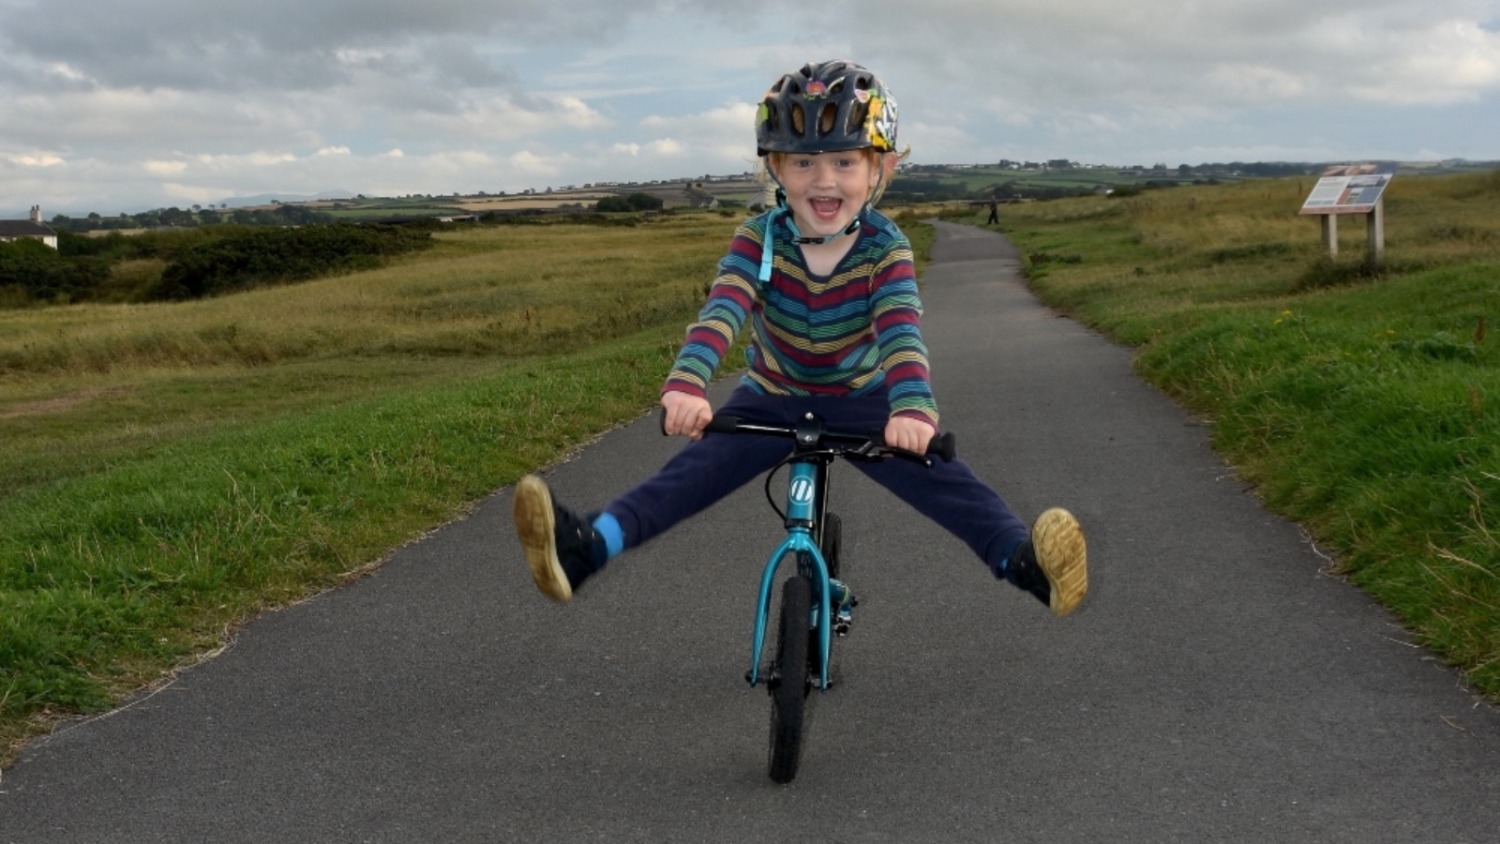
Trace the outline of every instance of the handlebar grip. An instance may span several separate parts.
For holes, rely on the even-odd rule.
[[[740,423],[740,418],[733,415],[715,414],[708,424],[705,428],[705,432],[732,433],[736,431]]]
[[[740,418],[732,415],[715,414],[704,429],[706,432],[735,433],[740,423]],[[658,415],[660,430],[663,435],[667,435],[665,424],[666,420],[666,412],[663,408]]]
[[[919,454],[915,452],[892,447],[892,451],[907,458],[921,461],[925,458],[938,458],[946,462],[950,462],[956,457],[956,436],[951,432],[946,432],[930,440],[925,454]],[[876,431],[871,436],[871,442],[882,447],[887,447],[883,437],[883,432]]]
[[[951,432],[946,432],[932,439],[929,444],[927,452],[930,456],[940,457],[945,462],[950,462],[956,457],[956,436]]]

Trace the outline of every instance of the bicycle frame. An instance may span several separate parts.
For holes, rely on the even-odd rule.
[[[758,685],[772,598],[772,590],[783,561],[791,557],[801,573],[809,578],[813,593],[810,623],[818,629],[819,657],[819,688],[826,691],[830,685],[829,671],[834,622],[833,583],[821,545],[828,516],[828,502],[831,465],[837,459],[880,459],[883,455],[904,456],[930,466],[933,455],[949,461],[955,457],[954,436],[948,432],[933,440],[926,455],[888,449],[877,442],[878,432],[873,436],[828,431],[819,416],[809,412],[792,427],[744,421],[736,417],[716,415],[705,429],[714,432],[791,436],[795,443],[792,455],[786,461],[789,471],[785,524],[788,534],[768,559],[763,571],[755,617],[750,668],[745,677],[752,687]],[[849,447],[829,446],[828,438]]]
[[[747,678],[751,687],[757,686],[771,606],[773,586],[783,561],[792,558],[811,580],[814,594],[813,614],[816,622],[821,656],[819,662],[819,688],[826,691],[830,686],[829,671],[832,637],[832,590],[828,568],[813,528],[822,524],[826,506],[828,471],[827,459],[813,453],[790,462],[786,516],[787,536],[770,556],[763,571],[753,633],[751,665]],[[813,560],[813,566],[804,565],[803,560]]]

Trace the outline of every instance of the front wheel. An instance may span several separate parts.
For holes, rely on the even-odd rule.
[[[807,577],[797,574],[784,582],[779,622],[775,669],[768,684],[771,701],[769,760],[769,777],[781,785],[790,782],[797,773],[804,730],[807,698],[812,686],[809,675],[809,653],[811,584]]]

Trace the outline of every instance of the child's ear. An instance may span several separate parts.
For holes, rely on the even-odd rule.
[[[889,181],[893,176],[899,163],[900,157],[895,152],[888,152],[880,155],[880,164],[884,180]]]

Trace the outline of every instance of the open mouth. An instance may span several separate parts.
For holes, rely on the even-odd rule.
[[[832,220],[838,216],[843,204],[842,199],[832,198],[814,198],[809,200],[810,207],[815,215],[821,219]]]

